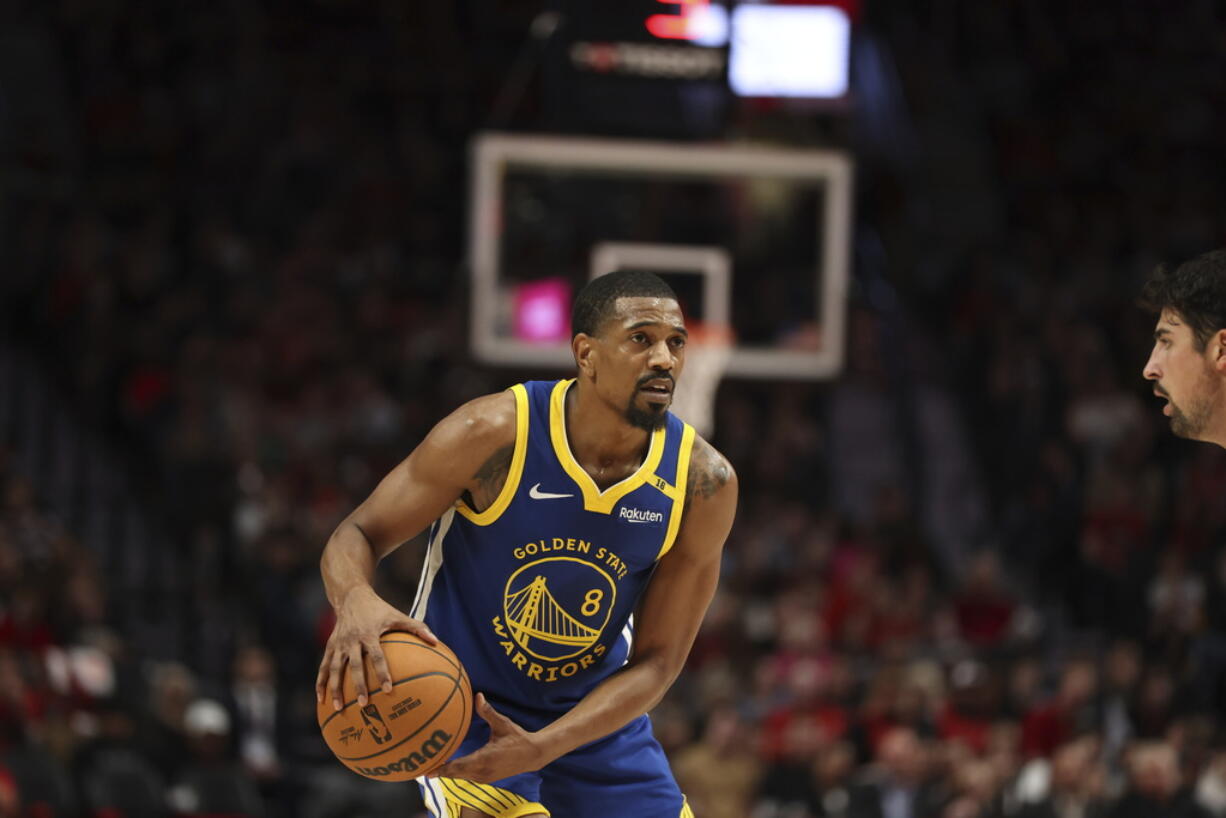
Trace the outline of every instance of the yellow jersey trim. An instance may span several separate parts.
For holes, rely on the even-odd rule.
[[[663,427],[653,431],[647,455],[635,473],[601,492],[592,478],[579,464],[570,449],[565,424],[565,395],[575,379],[561,380],[554,388],[550,398],[550,434],[555,454],[562,467],[577,485],[582,493],[585,510],[607,514],[611,514],[618,501],[650,480],[659,464],[663,453],[666,432]]]
[[[672,494],[662,488],[665,494],[672,497],[673,505],[664,542],[656,559],[660,559],[671,549],[678,534],[685,505],[689,466],[695,437],[695,430],[690,424],[685,424],[678,453],[676,483],[676,487],[670,487]]]
[[[526,458],[529,420],[529,403],[526,387],[522,384],[517,384],[509,388],[516,400],[516,436],[511,463],[503,488],[495,501],[488,508],[481,512],[476,512],[462,499],[457,500],[455,505],[457,512],[472,523],[483,526],[489,525],[496,521],[510,504],[516,492],[521,479]]]
[[[671,500],[676,500],[678,496],[676,487],[668,482],[658,475],[654,475],[653,485],[663,494]]]

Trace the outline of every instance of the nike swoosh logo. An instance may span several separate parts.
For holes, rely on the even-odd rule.
[[[530,488],[529,495],[533,499],[552,499],[569,498],[575,496],[572,494],[567,494],[544,492],[540,491],[540,482]]]

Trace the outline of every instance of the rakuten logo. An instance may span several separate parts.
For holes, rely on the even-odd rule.
[[[619,517],[628,522],[641,524],[646,523],[659,523],[663,522],[665,516],[661,512],[622,507],[620,510]]]

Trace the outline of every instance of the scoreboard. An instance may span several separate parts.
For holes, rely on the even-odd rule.
[[[847,94],[851,30],[858,13],[858,0],[759,3],[710,0],[554,0],[560,25],[547,50],[546,92],[548,129],[563,132],[595,132],[611,135],[717,138],[737,98],[781,98],[841,101]]]
[[[727,105],[726,80],[727,44],[705,45],[678,36],[657,36],[653,30],[669,35],[689,30],[688,16],[675,11],[693,4],[668,4],[652,0],[555,0],[562,22],[547,52],[546,95],[547,129],[562,132],[583,132],[622,136],[650,136],[680,138],[714,138],[722,134]]]

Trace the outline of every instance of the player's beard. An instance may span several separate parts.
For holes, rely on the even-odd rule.
[[[667,418],[667,410],[671,404],[662,404],[646,403],[646,407],[640,407],[636,403],[640,393],[636,390],[629,403],[625,412],[626,419],[633,427],[649,431],[654,431],[664,426]]]
[[[1219,402],[1220,385],[1206,379],[1209,384],[1200,394],[1187,400],[1187,411],[1179,406],[1168,396],[1171,408],[1170,424],[1172,432],[1179,437],[1196,440],[1200,440],[1211,421],[1215,405]]]
[[[1170,423],[1172,432],[1179,437],[1196,440],[1200,438],[1210,419],[1212,407],[1210,401],[1196,400],[1191,403],[1189,411],[1185,412],[1171,400],[1171,414]]]

